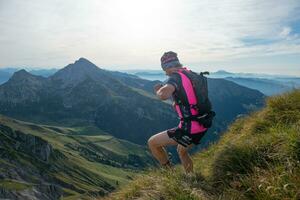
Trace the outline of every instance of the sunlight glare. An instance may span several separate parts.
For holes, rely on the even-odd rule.
[[[167,5],[172,1],[164,1],[154,0],[150,1],[144,0],[110,0],[107,6],[106,12],[106,16],[108,16],[107,26],[111,29],[111,33],[115,35],[116,38],[123,38],[127,40],[132,43],[136,43],[140,42],[144,40],[149,40],[157,38],[164,33],[165,27],[170,25],[167,24],[169,20],[172,16],[171,12],[166,11],[169,9],[176,9]]]

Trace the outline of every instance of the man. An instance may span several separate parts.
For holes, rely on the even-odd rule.
[[[159,133],[151,137],[148,141],[149,147],[153,155],[159,162],[163,166],[170,167],[170,162],[168,158],[168,155],[164,147],[170,145],[177,145],[177,151],[182,164],[187,174],[193,172],[193,163],[187,151],[194,145],[198,145],[200,141],[207,129],[197,121],[191,120],[184,120],[188,117],[197,115],[198,111],[196,108],[191,106],[197,104],[196,94],[193,90],[192,82],[184,74],[192,72],[186,68],[182,67],[179,61],[176,53],[170,51],[163,54],[161,58],[161,67],[169,77],[163,86],[162,84],[155,85],[154,89],[157,96],[162,100],[166,100],[172,97],[174,102],[173,104],[178,115],[181,120],[178,127],[173,128]],[[188,106],[181,103],[184,99],[185,97],[189,104]]]

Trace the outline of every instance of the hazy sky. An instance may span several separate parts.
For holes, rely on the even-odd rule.
[[[209,70],[214,71],[220,69],[236,72],[247,72],[300,75],[300,0],[212,0],[208,1],[194,0],[56,0],[0,0],[0,68],[9,66],[62,67],[82,57],[89,59],[100,67],[116,70],[125,69],[160,69],[160,58],[163,52],[171,50],[177,52],[182,63],[187,65],[196,70]]]

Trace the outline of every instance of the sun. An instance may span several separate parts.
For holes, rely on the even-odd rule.
[[[120,38],[128,40],[132,40],[131,42],[146,40],[151,41],[151,38],[156,38],[163,34],[166,27],[170,18],[172,6],[166,6],[172,1],[147,0],[111,0],[106,3],[105,15],[108,21],[106,23],[107,28],[111,29],[113,34]]]

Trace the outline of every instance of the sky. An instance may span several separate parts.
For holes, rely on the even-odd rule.
[[[0,68],[15,66],[19,67],[60,68],[72,63],[81,57],[85,57],[100,67],[113,70],[140,69],[160,69],[160,58],[163,53],[171,50],[177,52],[182,64],[198,71],[204,70],[213,71],[221,69],[233,72],[244,72],[295,75],[300,76],[300,0],[212,0],[208,1],[196,0],[56,0],[0,0]]]

